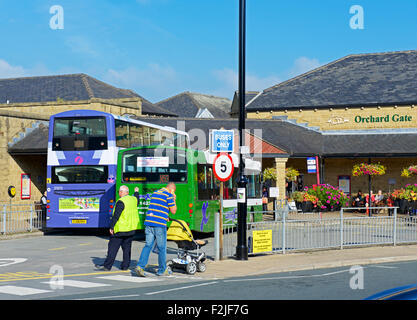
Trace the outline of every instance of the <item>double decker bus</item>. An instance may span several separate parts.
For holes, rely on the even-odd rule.
[[[159,126],[130,118],[92,110],[76,110],[63,112],[50,117],[49,127],[47,169],[47,196],[48,200],[46,228],[69,228],[73,227],[100,228],[108,228],[116,194],[115,190],[117,166],[117,154],[120,149],[133,147],[164,144],[181,147],[187,147],[189,142],[187,133],[168,127]]]
[[[176,195],[177,213],[172,218],[183,220],[188,224],[191,230],[205,233],[214,231],[214,215],[220,208],[220,183],[213,174],[212,164],[214,157],[207,151],[198,151],[187,148],[164,146],[143,146],[135,148],[124,149],[119,151],[117,171],[117,179],[116,186],[125,185],[129,187],[130,194],[134,193],[134,188],[139,187],[139,197],[138,210],[140,221],[140,228],[145,229],[143,224],[152,193],[156,190],[166,186],[168,182],[174,182],[176,186]],[[256,165],[249,166],[249,160],[246,164],[246,172],[248,179],[247,191],[248,205],[248,221],[262,221],[261,178],[261,167],[259,162],[253,161]],[[223,222],[228,224],[237,222],[237,180],[238,170],[234,170],[233,177],[228,181],[224,183],[223,196]],[[234,165],[238,167],[237,156],[232,154],[234,158]]]

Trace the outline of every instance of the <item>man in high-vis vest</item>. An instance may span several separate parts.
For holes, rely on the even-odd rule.
[[[121,270],[126,270],[129,268],[131,260],[131,246],[134,235],[139,225],[139,217],[137,207],[138,201],[137,197],[129,195],[129,190],[127,186],[123,185],[119,188],[119,195],[120,199],[116,202],[113,213],[110,225],[110,239],[108,243],[108,248],[107,257],[103,265],[95,265],[99,270],[110,271],[112,267],[119,249],[121,246],[123,251],[123,260],[121,266]]]

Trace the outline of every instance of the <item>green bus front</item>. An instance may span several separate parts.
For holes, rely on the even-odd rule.
[[[212,169],[212,164],[208,163],[204,152],[183,148],[157,145],[119,150],[118,159],[116,191],[122,185],[127,185],[132,196],[136,187],[139,189],[139,196],[138,211],[140,219],[140,228],[144,229],[144,222],[151,195],[154,191],[166,186],[168,182],[174,182],[176,186],[176,197],[177,211],[175,215],[169,214],[173,218],[183,220],[189,225],[191,230],[201,232],[214,232],[214,217],[220,206],[220,183],[214,176]],[[262,221],[262,206],[259,173],[248,174],[248,221]],[[223,220],[224,224],[231,224],[237,221],[236,181],[237,175],[236,169],[232,179],[224,184],[224,199]]]

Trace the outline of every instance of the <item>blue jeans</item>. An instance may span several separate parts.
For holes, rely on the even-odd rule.
[[[150,253],[154,246],[156,240],[156,246],[159,252],[158,255],[158,264],[159,266],[157,274],[161,274],[165,271],[166,267],[166,254],[167,232],[167,227],[159,227],[145,226],[145,230],[146,242],[145,246],[142,250],[137,266],[144,269],[148,261]]]

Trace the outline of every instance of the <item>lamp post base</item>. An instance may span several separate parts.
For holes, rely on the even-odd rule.
[[[236,259],[239,260],[248,260],[248,248],[244,246],[237,246],[236,249]]]

